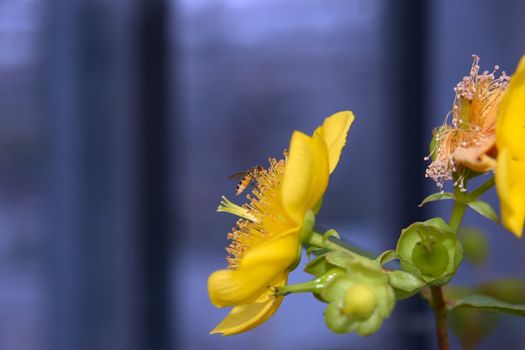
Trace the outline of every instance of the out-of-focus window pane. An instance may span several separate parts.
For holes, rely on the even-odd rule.
[[[45,221],[41,214],[40,206],[43,193],[39,158],[41,147],[41,136],[43,121],[39,112],[42,107],[38,84],[41,65],[42,50],[38,43],[42,33],[42,0],[5,0],[0,2],[0,264],[0,349],[40,350],[46,340],[47,310],[45,300],[46,286],[43,279],[45,255],[43,248],[45,239],[43,225]]]

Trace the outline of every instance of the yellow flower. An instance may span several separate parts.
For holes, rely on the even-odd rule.
[[[221,333],[225,335],[231,335],[247,331],[259,325],[272,316],[282,301],[282,297],[274,297],[273,287],[280,287],[287,283],[288,273],[298,261],[301,247],[300,236],[305,216],[309,211],[318,209],[328,184],[329,176],[338,163],[341,151],[346,142],[346,136],[354,118],[352,112],[344,111],[335,114],[325,119],[323,125],[317,128],[312,136],[297,131],[292,134],[289,154],[282,160],[270,159],[269,169],[258,168],[252,172],[255,184],[252,194],[247,196],[249,202],[239,207],[224,198],[218,210],[236,214],[241,217],[228,236],[231,242],[228,248],[228,268],[211,273],[208,280],[208,292],[212,304],[218,307],[234,307],[226,317],[211,333]]]
[[[453,174],[457,175],[454,185],[459,187],[462,192],[466,190],[463,183],[467,168],[478,172],[486,172],[494,169],[496,165],[495,156],[495,131],[498,108],[508,86],[509,77],[504,72],[496,79],[495,74],[500,67],[495,66],[493,72],[484,71],[480,74],[479,57],[474,55],[469,76],[464,77],[462,81],[458,83],[454,89],[455,97],[452,110],[448,114],[444,124],[434,131],[435,145],[431,150],[432,162],[427,169],[426,176],[432,178],[441,190],[445,181],[453,179]],[[448,118],[451,114],[452,119],[450,124]]]
[[[496,132],[496,141],[498,153],[495,178],[497,191],[501,202],[501,212],[503,225],[518,237],[522,236],[525,217],[525,54],[519,64],[516,72],[513,76],[508,91],[505,95],[499,111]]]

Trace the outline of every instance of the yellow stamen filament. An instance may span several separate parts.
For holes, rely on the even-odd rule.
[[[217,212],[226,212],[237,216],[251,221],[257,221],[257,218],[251,214],[249,210],[230,201],[224,196],[221,196],[222,200],[218,208],[217,207]]]
[[[246,211],[242,217],[237,221],[236,225],[227,236],[232,241],[226,249],[229,255],[227,258],[228,264],[228,268],[233,269],[237,268],[245,252],[254,246],[272,238],[277,234],[284,232],[290,228],[293,223],[286,213],[281,200],[281,185],[286,165],[286,152],[285,159],[277,160],[273,158],[269,159],[270,165],[268,169],[259,170],[253,174],[254,187],[251,194],[247,195],[248,202],[241,207]]]

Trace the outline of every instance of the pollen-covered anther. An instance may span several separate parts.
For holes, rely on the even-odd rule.
[[[274,232],[280,232],[282,227],[287,227],[288,222],[284,222],[287,218],[279,215],[283,210],[281,200],[281,184],[286,164],[284,159],[278,160],[274,158],[269,158],[269,168],[257,167],[252,174],[255,185],[250,193],[246,195],[247,202],[240,206],[234,204],[223,197],[219,211],[223,211],[233,213],[240,217],[235,226],[227,236],[231,241],[226,250],[229,254],[227,258],[228,268],[233,269],[237,269],[244,254],[253,246],[261,242],[270,238]]]

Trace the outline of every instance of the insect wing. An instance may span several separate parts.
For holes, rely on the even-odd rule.
[[[232,175],[228,177],[228,180],[236,179],[237,180],[241,180],[246,176],[250,174],[250,172],[249,171],[245,171],[243,172],[239,172]]]

